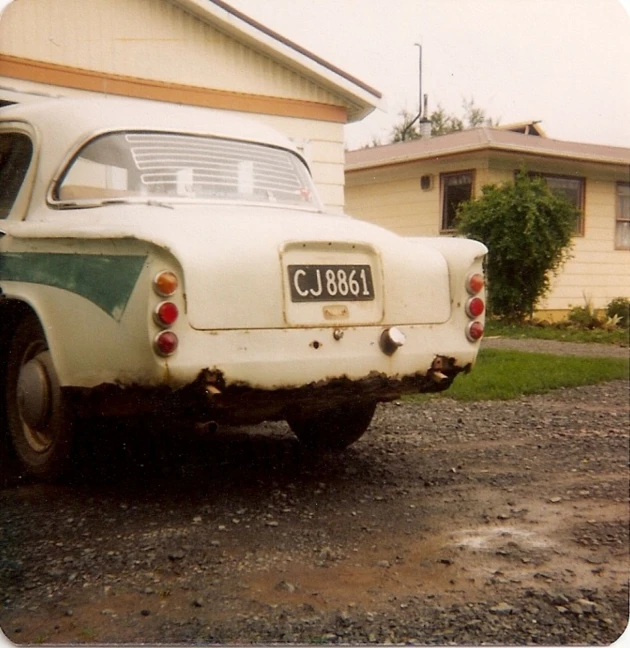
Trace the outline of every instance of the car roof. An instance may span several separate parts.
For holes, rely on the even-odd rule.
[[[296,150],[289,139],[265,124],[228,111],[151,101],[105,96],[92,98],[54,98],[22,104],[16,104],[0,108],[0,121],[23,121],[32,124],[44,135],[54,133],[55,145],[67,151],[72,145],[97,133],[125,130],[159,130],[208,135],[250,141]]]
[[[51,182],[57,178],[71,155],[88,141],[103,133],[135,130],[172,132],[220,137],[265,144],[290,150],[303,159],[289,139],[266,125],[232,112],[206,108],[179,105],[170,103],[102,96],[93,98],[49,98],[22,104],[16,104],[0,108],[0,126],[5,122],[28,125],[38,141],[38,173],[31,200],[42,204]]]

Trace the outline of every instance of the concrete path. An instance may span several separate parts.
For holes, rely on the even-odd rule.
[[[630,357],[630,348],[607,344],[565,342],[553,340],[545,340],[528,338],[516,339],[495,336],[483,338],[482,348],[506,349],[530,352],[546,353],[558,355],[570,355],[590,357],[601,357],[624,358]]]

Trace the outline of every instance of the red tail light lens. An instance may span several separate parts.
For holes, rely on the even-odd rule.
[[[472,297],[466,304],[466,311],[468,316],[473,319],[478,317],[482,315],[485,309],[485,305],[483,300],[478,297]]]
[[[161,271],[154,279],[154,288],[157,294],[163,297],[168,297],[172,295],[176,292],[179,283],[177,277],[173,272],[167,271]]]
[[[154,316],[157,324],[163,327],[169,327],[173,325],[177,319],[179,314],[177,306],[171,302],[161,302],[156,308],[154,312]]]
[[[155,349],[159,355],[164,356],[172,355],[177,350],[178,344],[178,339],[174,332],[168,331],[163,331],[156,336],[154,340]]]
[[[479,273],[476,273],[469,276],[466,283],[466,287],[469,294],[474,295],[479,293],[483,289],[485,284],[485,280],[483,275]]]
[[[467,337],[470,341],[475,342],[479,340],[483,335],[484,331],[484,327],[482,323],[478,321],[474,321],[469,324],[466,330]]]

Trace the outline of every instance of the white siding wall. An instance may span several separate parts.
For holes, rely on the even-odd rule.
[[[247,47],[170,3],[162,0],[18,0],[8,7],[0,24],[0,51],[5,54],[109,73],[237,92],[304,100],[339,106],[339,98],[270,58]]]
[[[329,210],[337,213],[344,210],[344,139],[343,124],[303,119],[265,115],[256,117],[290,137],[305,157],[310,167],[321,198]]]

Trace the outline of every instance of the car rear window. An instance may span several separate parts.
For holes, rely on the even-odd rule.
[[[159,132],[126,132],[108,134],[94,139],[81,149],[69,165],[53,194],[56,200],[65,201],[147,198],[158,199],[162,201],[195,201],[202,200],[240,202],[275,203],[312,208],[319,207],[309,172],[300,158],[289,150],[249,142],[211,137]]]

